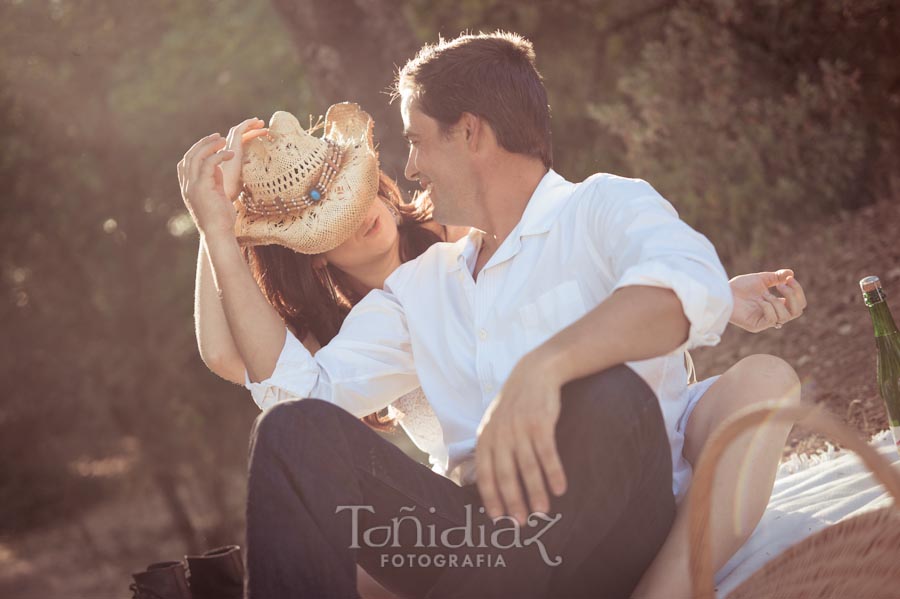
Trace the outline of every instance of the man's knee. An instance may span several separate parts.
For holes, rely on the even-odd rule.
[[[624,364],[572,382],[563,387],[560,417],[555,431],[558,449],[568,476],[575,477],[589,485],[600,479],[625,494],[641,489],[646,489],[649,481],[671,492],[672,458],[663,415],[656,395],[641,377]]]
[[[341,409],[329,402],[319,399],[307,398],[278,403],[266,409],[257,417],[252,430],[251,439],[269,439],[279,437],[284,434],[295,436],[302,433],[303,427],[320,426],[324,418],[331,418],[333,410]]]
[[[576,457],[570,458],[581,462],[584,453],[601,455],[633,449],[642,455],[661,455],[670,451],[661,408],[655,394],[642,378],[624,364],[569,383],[563,387],[560,414],[555,433],[560,452],[574,453]]]
[[[641,377],[630,368],[624,365],[617,365],[607,370],[572,381],[563,386],[561,393],[563,411],[582,413],[584,417],[591,418],[586,412],[606,415],[606,417],[616,419],[620,417],[629,420],[651,408],[658,408],[658,401],[653,391]]]

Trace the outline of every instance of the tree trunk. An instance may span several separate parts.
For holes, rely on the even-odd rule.
[[[185,544],[187,553],[195,555],[199,554],[201,550],[197,532],[184,503],[178,494],[176,476],[162,469],[151,466],[154,470],[153,477],[157,487],[163,498],[174,528],[176,532]]]
[[[406,153],[402,137],[402,124],[398,105],[389,105],[388,89],[392,85],[396,69],[412,57],[419,46],[397,0],[273,0],[274,7],[283,18],[298,50],[314,95],[322,105],[322,112],[332,103],[344,101],[357,102],[374,117],[382,169],[402,184]]]

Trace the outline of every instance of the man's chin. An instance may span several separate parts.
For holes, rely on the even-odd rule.
[[[439,213],[435,210],[433,214],[433,220],[437,223],[444,226],[467,226],[458,218],[451,218]]]
[[[444,226],[466,226],[462,220],[461,215],[457,214],[450,210],[442,209],[438,204],[434,204],[432,216],[433,220],[437,223]]]

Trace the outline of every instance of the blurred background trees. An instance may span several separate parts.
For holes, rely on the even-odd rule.
[[[874,200],[900,165],[900,6],[889,0],[804,1],[800,0],[550,0],[535,4],[504,0],[298,0],[136,1],[4,0],[0,7],[0,101],[3,246],[0,252],[3,398],[0,403],[0,527],[4,533],[76,518],[86,507],[111,497],[159,496],[172,531],[186,549],[240,539],[247,433],[257,410],[245,391],[208,373],[196,351],[191,314],[197,235],[179,197],[174,164],[196,139],[255,115],[265,119],[277,109],[318,116],[334,101],[357,100],[375,116],[383,165],[399,179],[405,159],[398,110],[385,93],[395,71],[423,43],[469,30],[513,29],[533,41],[551,98],[556,169],[572,181],[601,170],[647,179],[670,199],[686,220],[711,238],[727,263],[738,251],[765,251],[768,234]]]

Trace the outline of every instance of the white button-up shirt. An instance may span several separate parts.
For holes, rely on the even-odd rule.
[[[710,241],[679,219],[676,210],[645,181],[600,174],[574,185],[551,170],[541,180],[526,207],[522,218],[474,280],[472,273],[484,233],[476,230],[455,243],[438,243],[388,276],[383,290],[373,290],[348,314],[338,335],[313,357],[290,332],[271,378],[257,383],[246,382],[256,402],[263,409],[286,398],[314,397],[333,402],[359,417],[381,410],[420,384],[441,425],[447,450],[445,471],[462,483],[474,482],[474,451],[478,424],[513,368],[525,354],[608,298],[616,289],[631,285],[657,286],[674,290],[691,325],[687,342],[666,356],[627,364],[647,382],[660,401],[673,455],[674,493],[682,495],[690,478],[690,465],[682,458],[683,436],[675,427],[687,404],[684,350],[717,343],[731,315],[732,297],[725,271]]]

